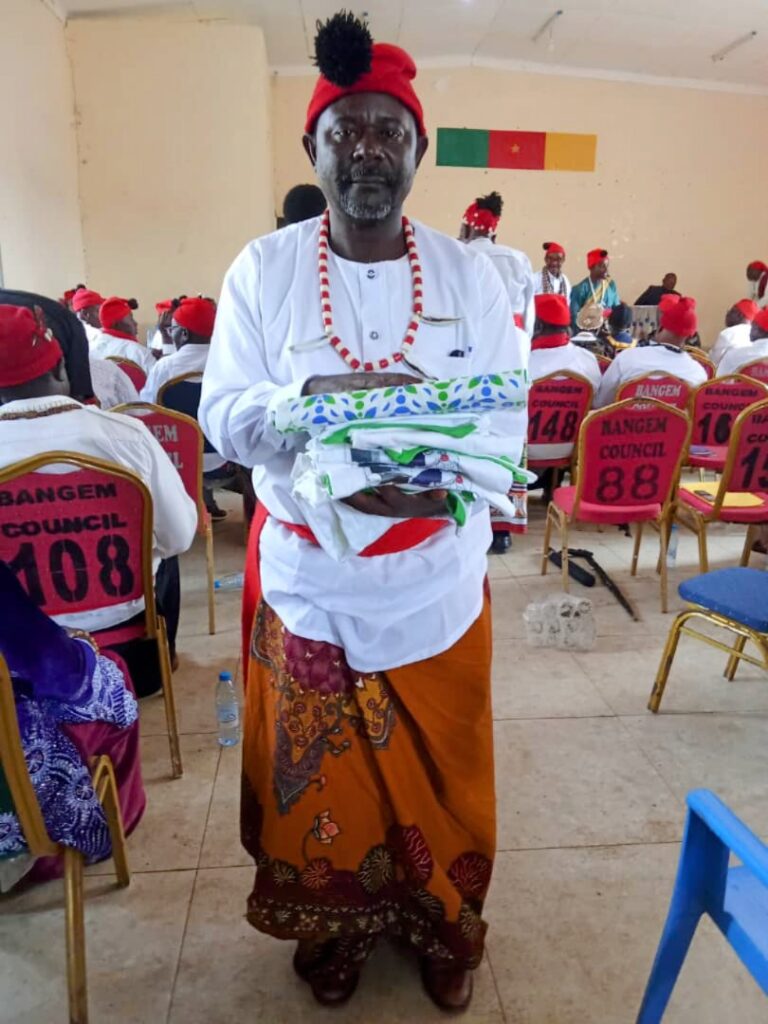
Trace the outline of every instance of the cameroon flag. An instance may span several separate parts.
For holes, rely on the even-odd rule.
[[[547,132],[438,128],[437,139],[437,165],[445,166],[532,170],[593,171],[595,167],[597,135]]]

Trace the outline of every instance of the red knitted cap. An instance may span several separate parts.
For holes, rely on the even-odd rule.
[[[738,309],[743,315],[748,322],[752,322],[757,314],[759,308],[753,300],[749,299],[743,299],[736,303],[735,303],[733,308]]]
[[[409,54],[398,46],[386,43],[373,43],[367,25],[347,12],[340,12],[323,24],[319,23],[315,43],[316,63],[321,73],[308,106],[305,128],[306,133],[313,132],[319,117],[326,108],[344,96],[366,92],[387,94],[399,101],[414,115],[420,136],[426,134],[422,106],[412,85],[417,72],[415,63]]]
[[[559,243],[553,242],[544,242],[543,247],[545,253],[550,254],[560,254],[565,256],[565,250]]]
[[[557,326],[566,326],[570,324],[571,318],[569,306],[565,296],[557,294],[537,294],[534,299],[536,318],[544,323]]]
[[[11,387],[37,379],[54,368],[64,358],[60,346],[50,330],[45,328],[41,312],[39,320],[29,308],[10,305],[0,305],[0,387]]]
[[[117,323],[125,318],[131,313],[133,308],[126,299],[115,297],[110,297],[103,302],[99,311],[99,316],[100,322],[103,328],[110,329]]]
[[[760,309],[755,316],[752,322],[763,330],[768,331],[768,307]]]
[[[104,301],[103,297],[97,292],[89,289],[84,288],[76,291],[71,301],[73,311],[77,312],[89,307],[97,305],[100,306]]]
[[[587,263],[588,269],[590,269],[603,260],[608,257],[608,251],[600,248],[591,250],[587,254]]]
[[[668,294],[662,297],[659,307],[660,312],[659,323],[660,327],[669,331],[679,337],[687,338],[694,334],[697,329],[696,301],[692,298],[673,295]]]
[[[210,338],[213,333],[216,314],[216,305],[207,298],[185,298],[173,312],[173,320],[180,326],[197,335]]]

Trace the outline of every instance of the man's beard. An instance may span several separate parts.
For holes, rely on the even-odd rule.
[[[373,169],[359,166],[350,172],[338,175],[336,182],[340,207],[351,219],[361,221],[380,221],[386,219],[393,211],[400,183],[400,175],[384,174],[379,168]],[[368,198],[352,195],[352,186],[359,180],[371,174],[384,178],[386,195]]]

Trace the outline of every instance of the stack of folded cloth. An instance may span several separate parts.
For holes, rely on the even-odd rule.
[[[318,395],[288,400],[272,411],[273,427],[282,434],[309,433],[305,450],[297,455],[294,466],[292,495],[321,546],[336,560],[361,552],[394,521],[365,515],[343,503],[343,499],[364,490],[392,484],[409,493],[437,489],[448,491],[446,515],[460,528],[466,523],[473,506],[483,503],[513,517],[515,512],[507,494],[514,485],[525,485],[534,478],[510,457],[511,437],[493,431],[493,412],[525,410],[527,399],[527,377],[524,370],[436,382],[429,381],[368,391]]]

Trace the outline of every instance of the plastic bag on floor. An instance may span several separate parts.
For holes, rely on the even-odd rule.
[[[546,647],[567,650],[589,651],[595,646],[596,632],[591,600],[564,594],[552,596],[543,601],[530,603],[522,614],[526,627],[526,640],[531,647]]]

